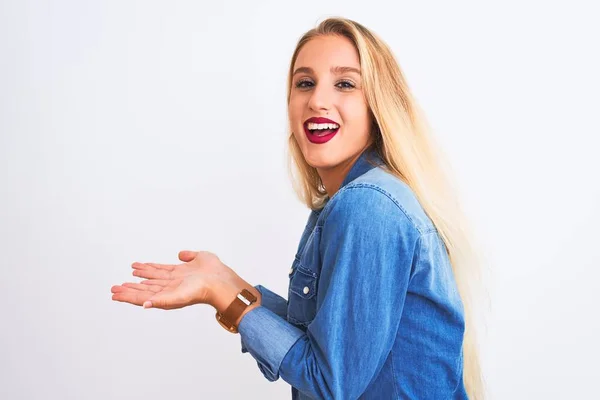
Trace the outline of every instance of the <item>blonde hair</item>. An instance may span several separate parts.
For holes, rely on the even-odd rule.
[[[410,92],[402,72],[391,50],[379,37],[357,22],[342,18],[328,18],[302,36],[298,42],[292,57],[288,76],[287,99],[289,105],[292,83],[293,68],[301,48],[313,38],[326,35],[339,35],[350,40],[357,50],[360,60],[363,92],[373,117],[374,147],[390,172],[408,184],[415,194],[423,208],[436,227],[446,246],[465,312],[465,331],[463,343],[463,356],[464,364],[463,379],[469,399],[480,400],[484,398],[484,387],[480,364],[475,321],[475,302],[478,289],[482,289],[480,264],[465,217],[460,207],[457,195],[445,171],[450,169],[429,133],[430,129],[417,103]],[[306,162],[290,128],[288,143],[290,173],[296,193],[308,207],[315,210],[323,207],[328,197],[317,171]]]

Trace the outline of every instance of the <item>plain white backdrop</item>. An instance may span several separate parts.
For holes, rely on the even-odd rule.
[[[178,1],[0,1],[0,399],[175,399],[290,398],[290,387],[285,381],[267,382],[251,356],[240,352],[239,336],[226,333],[215,320],[213,308],[203,305],[173,311],[149,310],[111,301],[110,286],[138,279],[131,276],[131,262],[175,263],[180,249],[212,250],[251,284],[261,284],[285,296],[287,276],[308,211],[294,196],[285,166],[286,111],[285,96],[286,69],[298,37],[328,15],[356,19],[380,35],[392,47],[411,87],[453,164],[464,202],[491,266],[489,289],[492,306],[482,349],[490,399],[546,399],[593,398],[597,393],[600,330],[598,326],[600,190],[598,150],[600,92],[597,19],[589,2],[508,1],[485,4],[481,2],[384,1],[222,2]]]

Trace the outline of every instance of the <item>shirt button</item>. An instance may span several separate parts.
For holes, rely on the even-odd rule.
[[[303,292],[304,294],[308,294],[309,292],[309,287],[304,287]]]
[[[290,268],[289,273],[290,276],[293,272],[293,268],[294,267]]]

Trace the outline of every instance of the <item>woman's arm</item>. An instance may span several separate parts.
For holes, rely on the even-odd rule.
[[[316,398],[359,398],[385,362],[394,342],[403,308],[413,259],[419,238],[419,233],[398,205],[383,193],[369,187],[347,187],[333,198],[321,232],[322,265],[318,294],[322,301],[314,320],[309,324],[306,333],[282,319],[264,307],[257,307],[243,316],[238,329],[249,352],[254,356],[267,379],[273,381],[281,377],[297,389]]]
[[[282,318],[287,320],[287,310],[288,304],[286,299],[275,293],[271,291],[267,288],[261,285],[256,285],[255,288],[261,293],[262,297],[262,301],[261,305],[267,308]]]
[[[246,287],[257,296],[257,302],[249,306],[236,322],[248,352],[256,359],[266,379],[275,380],[280,376],[294,387],[316,398],[358,398],[381,368],[392,347],[401,317],[414,255],[420,239],[416,228],[398,205],[385,194],[369,186],[347,186],[330,201],[320,235],[322,265],[318,295],[320,305],[315,317],[304,332],[261,303],[263,295],[210,252],[193,252],[193,260],[179,265],[144,263],[133,263],[134,276],[147,279],[139,283],[128,283],[111,288],[114,300],[146,307],[173,309],[201,303],[210,304],[222,313],[239,292]]]

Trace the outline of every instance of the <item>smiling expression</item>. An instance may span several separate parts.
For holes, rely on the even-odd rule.
[[[288,111],[291,129],[307,163],[317,169],[329,169],[353,159],[363,151],[370,143],[371,138],[370,131],[372,119],[362,89],[360,63],[358,53],[351,41],[345,37],[334,35],[315,37],[302,47],[294,63]]]

